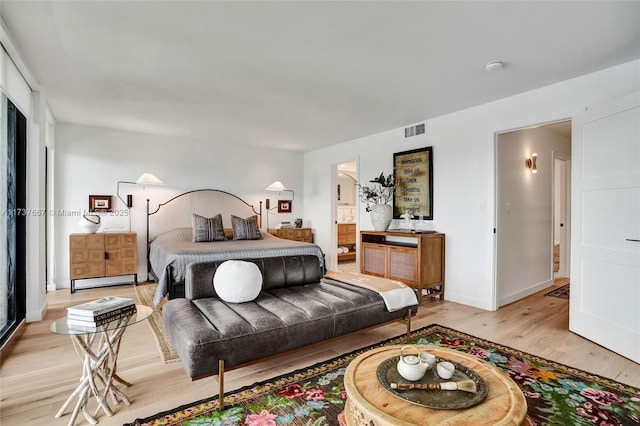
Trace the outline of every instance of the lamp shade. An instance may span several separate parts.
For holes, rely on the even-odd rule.
[[[286,189],[286,187],[279,181],[274,181],[272,184],[267,187],[266,186],[266,190],[273,191],[285,191]]]
[[[162,181],[154,175],[150,173],[143,173],[138,179],[135,184],[144,185],[164,185],[164,182]]]

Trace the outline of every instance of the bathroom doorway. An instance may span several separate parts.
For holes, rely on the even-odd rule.
[[[354,160],[338,164],[336,170],[336,216],[335,228],[337,244],[336,251],[337,265],[338,271],[351,272],[357,272],[358,257],[357,252],[357,177],[357,162]]]

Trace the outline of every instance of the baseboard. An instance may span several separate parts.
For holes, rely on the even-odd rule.
[[[449,288],[445,288],[445,300],[448,301],[458,303],[469,306],[489,311],[495,311],[492,306],[487,304],[487,300],[485,299],[474,298],[459,294],[450,292]]]
[[[554,280],[552,279],[540,283],[522,290],[499,299],[499,307],[501,307],[514,302],[543,290],[554,285]]]
[[[41,307],[39,311],[35,316],[33,312],[27,312],[26,315],[26,322],[28,323],[42,321],[45,317],[48,310],[48,302],[45,300],[44,304]]]

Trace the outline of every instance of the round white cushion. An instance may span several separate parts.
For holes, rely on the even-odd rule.
[[[249,262],[237,260],[229,260],[222,263],[218,268],[213,279],[214,288],[219,297],[223,300],[229,303],[242,303],[252,301],[258,296],[262,288],[263,277],[259,268],[256,264]]]

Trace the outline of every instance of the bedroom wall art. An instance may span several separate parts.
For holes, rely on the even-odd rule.
[[[112,212],[113,208],[112,207],[112,195],[89,195],[89,212]]]
[[[427,147],[396,153],[394,153],[394,171],[396,187],[393,203],[393,219],[399,219],[407,212],[412,215],[414,219],[420,219],[433,220],[433,160],[432,147]]]

